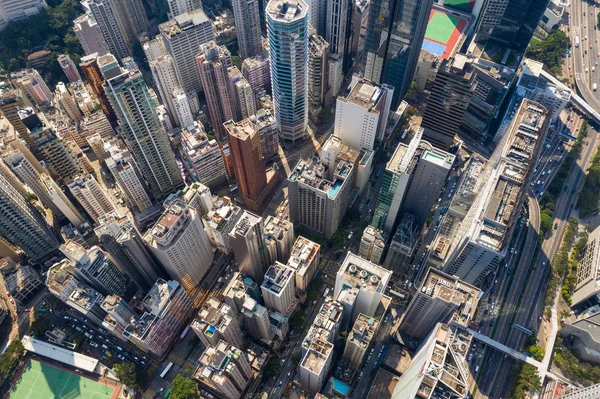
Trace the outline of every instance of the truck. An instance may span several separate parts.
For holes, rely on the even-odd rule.
[[[597,83],[594,83],[592,88],[594,92],[595,91],[597,90]]]
[[[575,47],[579,47],[579,36],[576,36],[575,39]]]

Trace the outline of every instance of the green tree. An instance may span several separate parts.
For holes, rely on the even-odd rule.
[[[238,68],[241,72],[242,66],[243,61],[242,60],[239,56],[235,55],[233,56],[232,57],[232,64]]]
[[[120,381],[128,387],[134,389],[138,387],[138,379],[136,370],[134,362],[127,361],[119,364],[115,364],[114,369],[115,372]]]
[[[542,232],[546,233],[552,229],[552,225],[553,221],[552,217],[550,216],[546,213],[542,213],[540,217],[540,228]]]
[[[600,25],[600,11],[597,15],[597,24]]]
[[[198,391],[197,384],[190,378],[186,377],[179,373],[172,381],[171,388],[170,399],[199,399],[200,395]]]
[[[34,336],[41,337],[39,336],[44,336],[44,335],[46,331],[51,329],[52,325],[50,321],[47,317],[41,316],[37,316],[34,320],[31,325],[30,329],[30,333]]]
[[[281,369],[279,361],[279,359],[274,357],[269,360],[269,361],[265,367],[263,375],[264,375],[264,378],[268,380],[279,373]]]
[[[545,352],[545,350],[538,345],[537,344],[535,345],[531,345],[528,350],[531,355],[537,360],[540,361],[544,358]]]
[[[318,118],[321,123],[328,123],[332,115],[331,108],[325,107],[323,108],[322,108],[318,115]]]
[[[413,81],[410,86],[404,98],[407,102],[412,102],[417,99],[418,93],[418,85],[416,81]]]
[[[538,61],[543,62],[546,68],[556,75],[561,75],[561,70],[562,58],[565,54],[569,44],[569,40],[564,31],[557,29],[548,35],[546,39],[542,41],[532,41],[527,51],[527,57],[532,58]]]

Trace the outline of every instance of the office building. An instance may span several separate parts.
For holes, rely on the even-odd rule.
[[[169,198],[165,204],[166,211],[146,236],[146,241],[151,251],[171,277],[180,282],[187,292],[192,294],[212,264],[213,252],[202,223],[200,215],[197,210],[186,205],[179,197]]]
[[[267,245],[265,241],[264,226],[262,218],[245,210],[234,228],[229,234],[231,243],[235,257],[238,263],[238,269],[244,274],[249,276],[260,285],[264,278],[265,273],[272,262],[270,258],[269,253],[266,249]]]
[[[289,221],[272,216],[267,216],[264,222],[264,228],[265,242],[270,258],[270,264],[276,261],[286,262],[290,256],[292,248],[294,235],[293,224]]]
[[[122,136],[135,159],[142,175],[146,178],[151,194],[157,198],[163,198],[183,185],[182,177],[179,171],[166,133],[162,127],[155,109],[157,101],[153,92],[149,90],[139,70],[127,71],[121,69],[118,75],[107,80],[107,93],[113,106],[116,111],[122,132]]]
[[[330,46],[330,52],[338,57],[343,65],[351,60],[346,60],[349,49],[349,35],[351,27],[351,21],[353,5],[353,0],[331,0],[327,2],[326,32],[325,37]]]
[[[288,180],[290,221],[294,223],[299,223],[323,235],[329,240],[337,229],[344,215],[349,204],[350,195],[354,187],[358,168],[357,163],[359,152],[344,146],[338,151],[328,151],[328,142],[335,139],[333,135],[324,146],[321,159],[314,157],[310,159],[300,159]]]
[[[317,121],[319,113],[326,104],[326,95],[329,88],[328,84],[329,80],[328,74],[329,44],[323,37],[318,35],[312,25],[309,29],[308,50],[308,94],[309,114],[312,121]]]
[[[99,27],[102,36],[108,47],[109,52],[119,59],[122,59],[130,55],[129,38],[124,30],[122,18],[125,16],[118,15],[120,11],[116,3],[109,0],[91,0],[86,3],[95,21]],[[104,55],[99,52],[99,56]]]
[[[182,286],[175,281],[166,281],[159,278],[140,304],[144,312],[141,316],[133,318],[124,330],[123,335],[139,347],[157,357],[162,358],[172,346],[189,318],[193,310],[192,301]]]
[[[202,0],[168,0],[168,3],[170,12],[169,15],[171,19],[182,14],[191,12],[198,9],[202,9]]]
[[[265,274],[263,283],[261,285],[261,290],[265,305],[269,310],[278,312],[284,315],[292,314],[293,308],[290,307],[294,303],[295,295],[295,276],[294,270],[278,262],[276,262],[268,268]]]
[[[196,59],[200,45],[213,41],[215,37],[212,23],[201,9],[195,9],[173,17],[172,19],[159,25],[159,30],[163,39],[167,53],[171,56],[175,64],[176,70],[182,87],[186,92],[193,91],[197,92],[202,90],[202,85],[200,75],[200,71]]]
[[[41,154],[46,166],[52,175],[56,180],[67,181],[82,173],[83,169],[80,163],[74,158],[73,149],[67,146],[56,134],[51,128],[44,129],[39,126],[31,131],[31,136]]]
[[[399,328],[411,336],[419,340],[424,338],[435,328],[436,324],[454,322],[464,326],[468,325],[476,311],[480,290],[473,286],[462,281],[458,277],[449,275],[431,267],[427,273],[420,288],[413,297],[403,317]]]
[[[87,222],[80,212],[53,179],[48,175],[42,173],[39,177],[43,187],[48,193],[50,199],[60,211],[73,225],[78,227]]]
[[[133,209],[135,213],[142,213],[148,210],[153,206],[152,201],[147,191],[144,180],[139,170],[136,162],[131,153],[127,150],[123,144],[118,141],[114,140],[111,144],[108,151],[110,155],[104,159],[105,164],[111,173],[121,191],[125,196],[126,203]]]
[[[233,99],[235,114],[235,119],[238,120],[248,118],[256,113],[256,106],[254,98],[255,96],[252,88],[236,66],[231,66],[228,70],[231,92]]]
[[[259,130],[247,119],[237,123],[230,120],[223,125],[226,133],[233,160],[234,171],[239,191],[246,206],[253,211],[257,211],[263,207],[265,197],[269,193],[264,160],[262,153]]]
[[[392,272],[366,260],[350,252],[348,252],[341,266],[336,275],[336,280],[334,294],[333,296],[344,306],[344,319],[346,324],[355,322],[359,314],[363,314],[367,316],[374,316],[383,296],[391,277]]]
[[[200,72],[200,76],[208,106],[212,126],[219,139],[225,138],[226,131],[222,124],[227,121],[236,119],[235,112],[235,108],[232,88],[229,83],[228,69],[231,65],[231,55],[225,46],[218,46],[212,41],[200,46],[200,51],[197,57],[198,67]]]
[[[244,59],[242,65],[242,74],[248,82],[253,90],[264,89],[270,91],[271,86],[270,71],[270,64],[268,52],[264,52],[253,57]]]
[[[456,328],[439,323],[430,333],[417,350],[407,369],[402,375],[394,387],[391,397],[395,399],[430,398],[437,394],[442,397],[458,399],[467,397],[472,388],[470,381],[474,381],[473,377],[469,371],[467,360],[467,354],[471,346],[472,339],[471,335]]]
[[[271,74],[275,115],[282,139],[294,142],[306,138],[306,132],[308,112],[308,5],[302,0],[271,0],[266,7],[267,30],[268,34]]]
[[[4,29],[12,21],[16,21],[28,18],[37,14],[47,5],[44,0],[28,0],[24,1],[8,0],[3,0],[0,4],[0,30]]]
[[[385,84],[380,86],[354,76],[351,83],[341,95],[337,97],[334,134],[342,139],[343,144],[357,150],[363,149],[374,150],[375,141],[383,141],[393,94],[394,88]]]
[[[198,114],[199,106],[197,102],[197,97],[194,92],[186,93],[180,88],[177,89],[172,92],[172,100],[175,110],[176,118],[182,126],[192,126],[195,120],[194,114]]]
[[[27,264],[22,264],[16,263],[9,257],[0,259],[0,286],[4,287],[6,291],[15,301],[20,306],[24,306],[28,303],[28,299],[32,299],[34,294],[44,285],[37,271],[31,266]]]
[[[434,0],[374,0],[370,5],[365,41],[364,77],[372,82],[388,84],[394,88],[392,104],[393,110],[397,107],[411,85],[416,68],[432,6]]]
[[[236,34],[238,39],[239,55],[242,60],[247,58],[256,56],[262,52],[262,40],[259,11],[259,0],[233,0],[232,6],[235,22]]]
[[[272,110],[264,109],[265,108],[257,110],[256,114],[250,116],[249,119],[259,131],[261,144],[262,153],[265,160],[269,160],[279,153],[279,137],[277,125],[275,118],[273,115]]]
[[[109,257],[96,246],[87,249],[72,241],[68,241],[59,248],[63,254],[75,264],[72,273],[80,280],[85,282],[104,295],[114,294],[119,295],[125,295],[130,283],[129,279],[109,258]]]
[[[98,325],[102,324],[106,313],[100,306],[104,300],[104,296],[83,281],[79,280],[74,273],[75,264],[67,258],[60,262],[55,264],[48,270],[46,284],[51,293],[64,303],[80,313]]]
[[[77,176],[66,185],[73,196],[80,204],[89,216],[97,223],[100,217],[116,211],[116,208],[108,193],[101,187],[92,175],[85,176]]]
[[[226,197],[219,197],[215,196],[212,201],[213,205],[209,212],[203,215],[202,219],[204,224],[204,228],[208,236],[209,241],[214,248],[227,254],[231,252],[232,248],[230,241],[229,233],[233,230],[237,222],[242,214],[242,210],[232,202],[230,198]]]
[[[486,3],[483,8],[479,17],[479,23],[476,30],[476,41],[483,43],[489,41],[493,43],[512,48],[521,53],[526,49],[539,23],[542,16],[548,5],[549,1],[545,0],[524,1],[518,0],[494,0]]]
[[[389,245],[388,251],[383,266],[393,272],[396,278],[403,279],[407,273],[411,271],[411,262],[416,248],[419,235],[418,225],[416,226],[414,215],[407,213],[403,214],[399,225]]]
[[[102,327],[106,329],[116,337],[123,341],[127,341],[123,334],[125,327],[138,315],[124,299],[117,295],[107,295],[101,304],[101,308],[107,313],[102,323]]]
[[[73,22],[73,29],[84,51],[85,55],[90,55],[96,53],[101,56],[110,52],[108,45],[98,24],[90,14],[83,14],[75,19]]]
[[[183,198],[187,205],[194,208],[199,214],[203,216],[207,214],[212,210],[214,206],[215,200],[209,188],[201,183],[195,182],[190,185],[185,187],[182,192]]]
[[[502,143],[496,149],[499,161],[482,188],[479,195],[481,199],[469,209],[469,213],[465,219],[468,223],[461,235],[462,239],[446,263],[446,272],[451,275],[455,275],[467,283],[479,286],[487,275],[499,265],[505,254],[529,184],[529,180],[546,136],[550,120],[548,111],[540,105],[524,98],[505,133]]]
[[[216,346],[220,341],[224,341],[239,348],[245,347],[241,329],[235,314],[230,306],[211,297],[200,309],[198,313],[190,325],[205,347],[212,346]]]
[[[453,59],[443,61],[433,82],[420,126],[424,129],[424,138],[436,147],[445,150],[453,146],[454,137],[458,132],[474,92],[475,75],[469,59],[464,54],[456,54]]]
[[[369,317],[363,314],[359,314],[351,330],[348,334],[343,354],[343,359],[351,368],[358,369],[366,357],[370,344],[378,330],[380,324],[379,320],[372,317]]]
[[[253,376],[253,372],[247,358],[247,354],[233,345],[221,340],[216,346],[208,346],[201,356],[199,360],[200,365],[196,371],[194,377],[219,392],[225,397],[233,399],[240,399]]]
[[[565,324],[560,331],[560,335],[570,342],[570,349],[577,351],[577,358],[591,363],[596,365],[600,364],[600,339],[597,334],[597,330],[600,326],[600,305],[597,304],[586,309],[576,316],[575,320]]]
[[[311,344],[305,355],[303,357],[299,366],[300,384],[302,388],[311,392],[318,392],[322,387],[331,366],[333,355],[333,344],[316,338]]]
[[[44,80],[36,69],[31,68],[31,69],[22,70],[17,72],[11,72],[10,79],[15,86],[24,88],[27,93],[34,102],[38,106],[50,103],[53,99],[52,93]]]
[[[57,59],[58,62],[69,81],[70,82],[76,82],[82,80],[80,76],[76,66],[72,60],[68,55],[64,54],[60,54]]]
[[[224,182],[226,175],[225,167],[222,154],[218,142],[214,139],[209,139],[204,130],[203,126],[200,122],[196,121],[181,131],[181,154],[187,168],[191,175],[199,182],[210,187],[215,187]]]
[[[158,280],[161,275],[160,269],[148,250],[140,233],[131,220],[125,217],[120,218],[112,214],[101,218],[98,223],[95,233],[99,240],[100,245],[118,267],[125,272],[141,289],[148,290]]]
[[[291,254],[286,266],[294,271],[295,279],[295,288],[302,291],[306,291],[311,281],[315,274],[320,262],[320,245],[301,236],[298,237],[294,243]]]
[[[572,305],[576,306],[581,304],[597,295],[600,291],[600,281],[597,279],[600,272],[600,246],[598,245],[600,234],[600,228],[596,228],[589,234],[586,246],[583,250],[583,255],[579,263],[577,270],[577,281],[572,296]]]
[[[383,231],[378,229],[371,225],[368,225],[365,229],[361,238],[358,255],[364,259],[376,264],[380,264],[387,240],[387,236]]]
[[[183,127],[187,126],[181,122],[174,103],[173,92],[180,88],[181,84],[179,81],[173,60],[170,55],[163,55],[149,62],[149,66],[163,104],[164,104],[174,125]]]

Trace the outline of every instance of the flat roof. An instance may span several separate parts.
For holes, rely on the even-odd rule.
[[[98,367],[99,360],[46,342],[35,339],[27,335],[22,338],[22,344],[27,351],[61,362],[75,368],[84,370],[90,372],[95,372],[97,365]]]

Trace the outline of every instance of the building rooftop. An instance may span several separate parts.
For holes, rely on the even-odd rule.
[[[397,174],[403,174],[408,172],[413,166],[415,161],[415,157],[424,130],[420,127],[411,141],[408,145],[401,143],[397,146],[391,158],[388,162],[386,169]]]
[[[365,79],[356,79],[346,89],[344,93],[339,96],[338,99],[350,103],[354,104],[367,109],[371,112],[376,113],[381,112],[376,107],[379,101],[385,92],[382,87]]]
[[[327,180],[327,168],[317,156],[307,160],[302,159],[299,161],[289,178],[292,181],[296,180],[301,183],[321,191],[327,194],[330,199],[335,199],[344,180],[351,175],[354,164],[344,160],[340,160],[337,164],[333,181]]]
[[[179,287],[179,283],[173,280],[167,281],[159,278],[151,288],[146,296],[142,301],[145,307],[154,315],[160,315],[164,308],[169,302]]]
[[[185,222],[190,215],[190,210],[181,199],[176,198],[175,200],[170,203],[161,217],[151,230],[151,236],[157,243],[163,246],[168,246],[174,239],[177,234],[182,228]]]
[[[286,266],[278,262],[276,262],[268,268],[265,274],[263,283],[262,283],[261,287],[278,295],[288,285],[290,281],[294,279],[294,271]]]
[[[382,294],[390,279],[393,272],[366,260],[355,254],[348,252],[337,274],[336,280],[341,278],[344,283],[342,291],[355,287],[372,292],[382,293]]]
[[[334,339],[334,334],[337,333],[341,323],[344,309],[342,304],[339,301],[326,297],[325,300],[307,333],[302,343],[302,347],[307,349],[311,346],[312,342],[317,340],[330,341]]]
[[[266,7],[266,12],[270,15],[272,19],[282,22],[291,22],[296,21],[305,17],[308,11],[308,6],[303,0],[270,0]]]
[[[295,270],[300,275],[304,275],[318,253],[320,249],[320,245],[301,236],[298,236],[292,248],[291,254],[287,264],[288,267]]]
[[[262,218],[248,211],[244,211],[244,212],[234,227],[230,234],[245,236],[251,231],[252,227],[262,222]]]
[[[202,9],[198,9],[178,15],[172,19],[159,25],[159,30],[168,40],[179,34],[204,23],[211,23],[210,21]]]
[[[371,341],[378,330],[379,326],[379,321],[373,317],[367,316],[361,313],[358,316],[351,330],[348,335],[346,344],[351,343],[360,347],[365,350],[367,349]]]
[[[333,349],[333,345],[329,342],[318,339],[313,341],[311,345],[306,354],[302,360],[301,365],[302,368],[309,370],[313,373],[319,375],[322,371]]]

